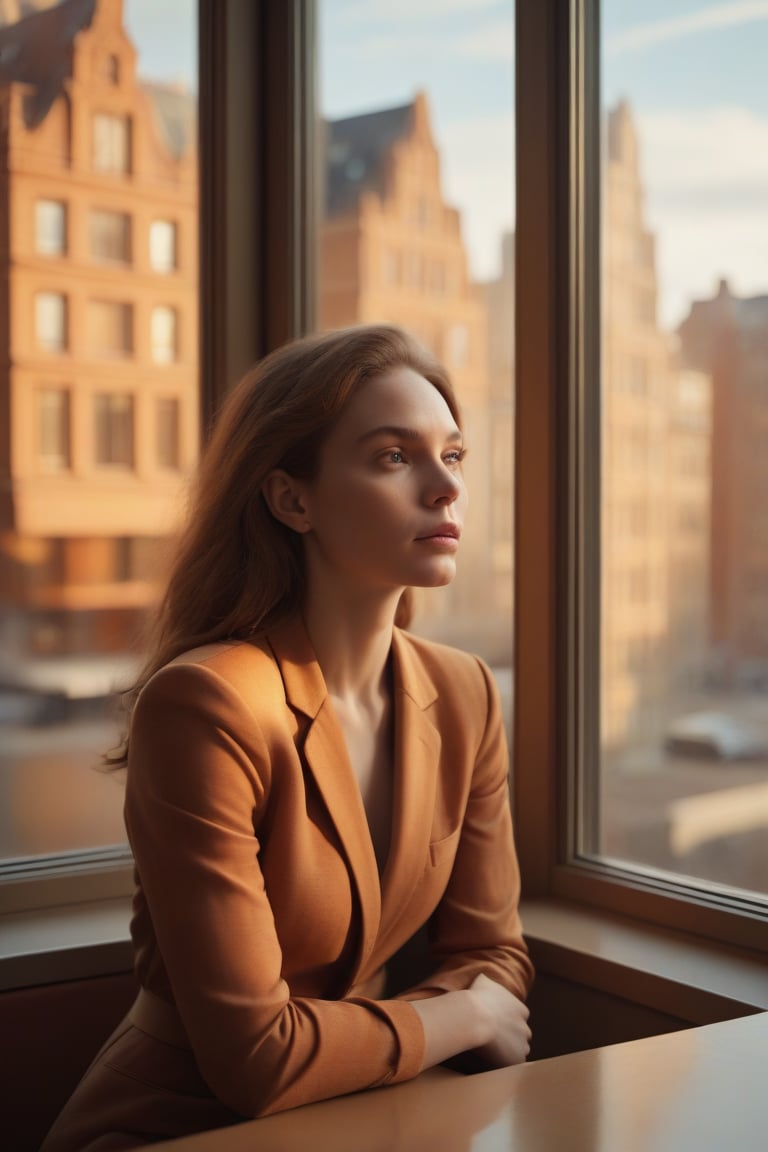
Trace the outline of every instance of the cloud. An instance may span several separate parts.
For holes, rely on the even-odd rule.
[[[501,62],[513,66],[515,54],[515,30],[513,21],[501,20],[481,26],[468,35],[446,37],[440,40],[439,51],[442,57],[470,58],[476,60]],[[405,29],[394,26],[394,21],[390,21],[386,31],[378,32],[374,30],[346,46],[346,50],[353,53],[356,58],[368,57],[375,59],[428,59],[436,50],[434,31]]]
[[[768,183],[768,119],[741,106],[677,110],[638,114],[637,119],[642,183],[661,193],[684,190],[695,200],[699,192],[705,197],[713,191],[726,194],[734,189],[763,189]]]
[[[686,314],[691,299],[711,296],[721,276],[727,279],[736,294],[762,294],[768,292],[768,218],[765,207],[768,202],[768,119],[740,107],[726,107],[659,112],[637,115],[640,175],[645,197],[647,224],[657,237],[661,320],[667,325],[674,325]]]
[[[768,20],[768,0],[739,0],[739,2],[718,5],[698,10],[682,16],[638,25],[608,36],[605,43],[606,51],[612,55],[624,52],[642,50],[650,45],[667,42],[700,32],[704,32],[761,21]]]
[[[490,23],[468,35],[447,45],[448,50],[458,55],[469,56],[482,59],[513,62],[515,57],[515,29],[514,20],[510,19]]]
[[[343,19],[358,22],[380,21],[390,23],[404,18],[411,23],[416,20],[439,18],[451,13],[469,14],[498,6],[499,0],[417,0],[350,0],[343,15]]]
[[[471,275],[476,279],[491,279],[499,274],[502,233],[514,226],[515,176],[514,151],[514,114],[511,108],[508,112],[470,117],[437,125],[435,129],[436,142],[441,155],[443,195],[447,203],[459,209],[462,220],[462,233],[469,259]]]

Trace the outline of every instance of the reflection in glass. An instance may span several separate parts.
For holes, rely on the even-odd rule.
[[[731,12],[721,28],[707,19],[705,4],[672,3],[657,22],[626,0],[609,0],[602,5],[603,93],[602,237],[601,746],[600,834],[587,851],[717,884],[768,893],[768,412],[768,231],[763,198],[768,107],[755,77],[756,53],[768,50],[768,21],[756,11]]]
[[[513,298],[513,4],[508,0],[486,10],[451,7],[435,23],[435,4],[359,6],[344,0],[323,0],[319,7],[323,174],[316,311],[320,329],[370,322],[396,323],[409,329],[443,361],[452,376],[464,414],[468,452],[464,466],[471,500],[455,580],[451,587],[417,594],[415,630],[481,654],[499,673],[508,714],[511,706],[512,592]]]

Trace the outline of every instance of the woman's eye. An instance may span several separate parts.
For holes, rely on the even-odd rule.
[[[404,460],[404,454],[400,450],[394,449],[387,452],[387,458],[388,462],[395,463],[402,463]]]
[[[457,449],[449,452],[444,458],[446,463],[450,465],[455,465],[461,463],[465,455],[465,449]]]

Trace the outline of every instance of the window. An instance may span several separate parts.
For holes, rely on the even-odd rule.
[[[129,0],[118,4],[83,5],[45,5],[25,27],[29,54],[68,59],[71,77],[52,76],[42,103],[29,96],[14,128],[16,146],[7,153],[3,182],[25,250],[36,258],[3,263],[0,289],[12,332],[0,331],[0,398],[5,496],[0,564],[0,731],[2,802],[0,809],[0,888],[3,910],[130,891],[120,777],[98,771],[100,755],[115,744],[120,724],[112,695],[136,670],[147,612],[160,595],[166,543],[175,528],[183,479],[173,459],[193,464],[198,433],[199,390],[194,341],[173,393],[183,415],[183,454],[171,404],[155,427],[157,387],[146,367],[150,356],[148,234],[152,221],[171,221],[185,241],[183,268],[173,282],[178,330],[197,319],[198,164],[197,117],[197,2],[173,0],[173,42],[156,55],[170,0],[154,0],[151,7]],[[159,262],[177,263],[167,228],[154,243]],[[146,161],[132,172],[134,139],[147,142]],[[133,331],[139,314],[147,331]]]
[[[178,470],[180,461],[180,407],[178,397],[160,397],[157,401],[156,411],[157,419],[157,456],[158,464],[163,468]]]
[[[93,300],[88,302],[87,311],[87,343],[90,354],[99,357],[122,357],[130,354],[133,347],[133,309],[131,304],[113,301]]]
[[[656,24],[628,3],[579,0],[565,11],[553,4],[519,3],[518,121],[517,226],[516,354],[518,371],[516,532],[515,707],[514,783],[522,872],[528,893],[574,900],[759,951],[765,951],[766,875],[753,867],[767,830],[758,763],[681,755],[677,723],[722,701],[743,736],[748,711],[765,712],[752,680],[752,697],[732,674],[752,677],[755,668],[738,656],[739,646],[760,640],[757,599],[734,591],[728,610],[751,615],[743,630],[715,595],[718,582],[736,578],[735,555],[701,547],[715,538],[718,502],[711,498],[723,442],[711,435],[713,461],[702,475],[707,427],[717,427],[717,374],[728,368],[727,339],[746,363],[738,327],[747,315],[754,326],[766,294],[762,271],[752,264],[753,289],[720,283],[714,261],[748,284],[746,254],[767,229],[756,192],[739,200],[756,204],[742,235],[708,164],[717,126],[740,174],[750,173],[755,155],[720,103],[743,102],[738,122],[751,123],[750,86],[737,82],[740,38],[717,37],[717,51],[704,51],[704,39],[718,35],[693,5],[672,5]],[[695,420],[681,419],[677,371],[682,350],[685,370],[699,372]],[[620,530],[620,507],[641,499],[648,510],[640,539]],[[648,468],[638,476],[628,444],[641,429],[648,443]],[[739,548],[756,558],[758,534],[743,516]],[[685,62],[685,115],[668,87]],[[745,419],[728,474],[733,480],[747,434]],[[674,513],[681,505],[698,510],[680,533]],[[744,416],[749,389],[729,381]],[[711,747],[725,748],[722,727],[705,736]],[[555,12],[573,26],[552,37]],[[640,289],[657,308],[632,308]],[[555,141],[549,156],[536,151],[544,136]],[[735,327],[720,340],[717,325],[727,318]],[[709,639],[720,630],[727,646],[713,650]],[[570,59],[566,77],[559,51],[568,42]],[[763,22],[749,22],[754,37],[764,37]],[[627,603],[631,591],[644,594],[642,603]]]
[[[127,174],[131,167],[131,125],[129,117],[103,113],[96,113],[93,118],[93,141],[92,158],[94,171]]]
[[[66,206],[62,201],[44,199],[36,201],[35,208],[35,249],[40,254],[51,256],[62,255],[66,253],[67,245],[67,211]]]
[[[94,398],[95,438],[95,462],[100,465],[112,465],[124,467],[132,467],[134,458],[134,402],[132,396],[123,394],[97,394]]]
[[[553,135],[550,117],[568,88],[564,72],[555,68],[555,54],[563,45],[548,33],[594,10],[593,0],[576,0],[566,7],[553,0],[518,0],[517,115],[517,217],[514,247],[518,271],[516,346],[504,351],[518,360],[515,470],[522,479],[515,506],[515,682],[514,781],[518,841],[527,895],[554,894],[765,951],[765,902],[756,895],[721,893],[715,883],[687,887],[687,881],[581,849],[599,842],[599,743],[593,702],[599,682],[599,642],[584,620],[599,619],[599,605],[589,598],[601,587],[595,508],[590,504],[581,526],[571,515],[609,446],[591,436],[576,468],[570,442],[582,438],[582,410],[599,378],[600,345],[589,325],[575,332],[569,310],[584,301],[585,288],[594,291],[595,268],[580,266],[571,292],[569,255],[584,250],[558,241],[568,193],[583,189],[576,169],[568,180],[568,150],[559,150],[572,112],[592,149],[599,131],[599,117],[584,120],[583,88]],[[264,185],[254,179],[241,191],[225,187],[213,161],[223,123],[245,147],[255,136],[257,116],[245,87],[256,71],[250,58],[239,80],[237,107],[208,109],[202,136],[207,152],[205,232],[212,238],[203,283],[211,288],[203,311],[204,343],[212,362],[223,366],[217,381],[206,374],[206,412],[214,409],[221,380],[234,380],[255,358],[312,321],[307,287],[313,283],[295,212],[306,159],[303,148],[292,149],[288,172],[262,174],[274,198],[274,254],[247,268],[266,324],[253,324],[252,296],[239,314],[231,306],[244,293],[243,272],[212,273],[211,261],[225,250],[241,253],[238,243],[254,223],[254,190],[264,192]],[[123,834],[120,788],[90,767],[114,734],[106,718],[91,726],[69,716],[59,729],[20,718],[11,725],[19,750],[8,772],[0,855],[11,874],[18,861],[30,874],[60,865],[89,861],[88,886],[101,852],[111,859]],[[21,625],[11,654],[19,670],[55,646],[72,670],[84,655],[100,665],[104,685],[127,675],[125,662],[143,614],[141,603],[125,608],[129,588],[121,587],[119,604],[109,601],[109,583],[99,584],[82,610],[31,614],[8,582],[0,585],[0,602],[7,614],[16,612]],[[50,510],[51,522],[61,532],[61,516],[69,506],[81,517],[94,505],[87,472],[91,462],[90,392],[92,365],[84,365],[72,382],[72,413],[78,434],[71,447],[73,464],[83,471],[82,488]],[[118,539],[132,539],[132,557],[142,556],[141,580],[147,587],[155,580],[163,550],[163,532],[145,539],[147,500],[162,501],[162,491],[136,476],[136,512],[114,527]],[[58,545],[42,556],[39,539],[34,541],[36,561],[24,578],[54,592],[83,591],[73,564]],[[288,77],[272,77],[281,98],[270,101],[271,124],[284,140],[295,130]],[[593,185],[572,240],[581,242],[591,227],[587,251],[598,252]],[[27,410],[24,422],[10,426],[11,443],[35,445],[35,421]],[[195,219],[180,182],[172,191],[183,215],[181,227],[196,236]],[[465,292],[465,268],[452,260],[447,264],[450,294]],[[509,301],[488,327],[512,342]],[[191,371],[185,402],[185,427],[197,408],[196,380]],[[485,283],[502,289],[510,286],[509,276],[488,262]],[[315,301],[318,323],[333,324],[329,291]],[[727,654],[720,654],[705,671],[714,683],[728,674]],[[10,477],[16,503],[22,505],[33,479]],[[653,644],[643,647],[631,640],[634,661],[653,659]],[[275,291],[276,278],[285,272],[287,251],[296,274]],[[597,76],[597,62],[590,58],[573,76]],[[576,668],[567,697],[560,687],[565,667]],[[218,21],[222,6],[205,0],[200,10]],[[344,107],[326,100],[327,117],[344,117]],[[239,5],[239,17],[248,22],[257,6]],[[143,42],[132,24],[128,32],[138,45],[140,69]],[[588,799],[580,806],[572,799],[586,783]],[[597,168],[575,149],[587,175]],[[77,898],[82,900],[86,880],[77,876]],[[85,436],[80,436],[78,411],[85,413]],[[142,365],[136,365],[135,383],[143,387]],[[740,672],[760,682],[760,668]],[[655,386],[655,372],[637,390]],[[511,396],[500,390],[508,416]],[[125,0],[126,20],[131,19],[132,0]],[[51,195],[61,195],[62,172]],[[80,461],[81,441],[86,441],[87,459]],[[508,579],[499,591],[508,603]],[[574,542],[575,558],[567,547],[569,532]],[[650,466],[665,468],[665,454]],[[578,596],[570,571],[579,573]],[[594,294],[586,315],[595,317]],[[189,2],[189,23],[194,25],[194,6]],[[511,524],[502,508],[498,522]],[[476,124],[470,136],[482,143]],[[24,881],[25,899],[34,886]],[[137,429],[137,448],[146,446]],[[203,59],[210,40],[202,38]],[[63,737],[51,753],[52,738]],[[592,761],[582,749],[597,751]],[[643,248],[651,261],[650,240]],[[380,274],[381,261],[370,261]]]
[[[41,466],[48,471],[57,471],[69,468],[71,461],[70,432],[70,394],[67,389],[41,389],[39,396],[39,451]]]
[[[471,498],[456,578],[448,588],[418,591],[414,629],[481,654],[496,669],[508,719],[511,715],[512,551],[512,496],[508,463],[512,455],[513,385],[512,358],[502,340],[490,338],[499,330],[512,331],[507,302],[511,298],[515,264],[504,258],[505,237],[513,230],[513,37],[496,37],[497,24],[512,29],[515,11],[513,0],[503,0],[472,15],[473,39],[494,47],[490,54],[456,53],[470,22],[462,5],[447,5],[436,24],[433,5],[367,5],[364,19],[349,21],[349,5],[339,0],[318,0],[321,132],[316,139],[324,193],[316,211],[318,255],[314,305],[317,326],[322,329],[378,320],[404,325],[446,364],[464,412],[468,452],[464,469]],[[429,66],[421,51],[404,56],[397,84],[392,80],[393,53],[380,51],[375,45],[415,42],[431,44]]]
[[[623,0],[605,0],[601,7],[604,147],[602,159],[602,364],[628,361],[630,389],[606,366],[601,385],[601,434],[605,447],[600,509],[606,520],[630,495],[644,502],[648,515],[634,521],[631,540],[602,530],[600,630],[606,646],[619,636],[627,643],[618,661],[603,663],[601,681],[600,771],[593,782],[600,819],[582,841],[585,852],[674,875],[694,886],[715,884],[768,896],[763,845],[768,834],[768,708],[743,671],[768,662],[768,612],[762,593],[768,582],[768,553],[738,509],[760,501],[755,484],[768,474],[766,446],[751,444],[749,433],[768,410],[765,397],[748,389],[749,373],[768,374],[768,356],[751,339],[755,329],[768,333],[768,275],[754,259],[755,246],[768,246],[768,223],[758,205],[762,178],[750,130],[736,137],[735,124],[750,125],[763,111],[743,84],[744,44],[739,36],[697,27],[695,19],[675,39],[675,59],[687,76],[685,110],[680,110],[678,90],[662,64],[669,50],[664,41],[646,43],[633,55],[633,76],[626,75],[627,45],[641,23]],[[745,208],[744,192],[723,188],[709,167],[713,148],[752,192],[754,209]],[[636,445],[652,440],[667,466],[638,471]],[[635,311],[617,314],[612,302],[632,293]],[[749,32],[768,52],[768,30],[758,21]],[[719,685],[707,672],[717,660],[725,660]],[[690,13],[691,4],[671,4],[668,17]],[[677,738],[687,728],[703,731],[700,740]],[[644,645],[649,658],[633,661],[633,646]],[[629,564],[628,596],[623,595],[621,574]],[[748,569],[760,575],[748,588],[742,580]],[[712,388],[719,389],[718,405],[708,402]],[[687,407],[698,419],[681,419]]]
[[[169,273],[175,271],[177,267],[177,228],[175,223],[167,220],[155,220],[150,224],[149,241],[150,263],[152,270],[163,273]]]
[[[102,210],[91,210],[89,214],[89,242],[91,259],[101,262],[129,263],[131,259],[131,219],[126,213]]]
[[[152,359],[155,363],[164,364],[173,362],[177,357],[177,313],[174,308],[166,306],[157,306],[152,309],[151,318],[151,347]]]
[[[448,333],[447,348],[447,361],[452,369],[463,368],[469,361],[469,333],[466,325],[457,324],[451,326]]]
[[[65,350],[67,346],[67,302],[64,294],[49,292],[38,292],[35,298],[35,326],[36,342],[39,348],[52,352],[57,352]]]

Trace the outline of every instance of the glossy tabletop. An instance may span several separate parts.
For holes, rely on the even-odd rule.
[[[161,1147],[186,1152],[291,1152],[306,1148],[316,1152],[629,1152],[762,1152],[768,1148],[768,1012],[736,1020],[465,1077],[438,1068],[409,1083],[316,1104],[234,1127],[165,1143]]]

